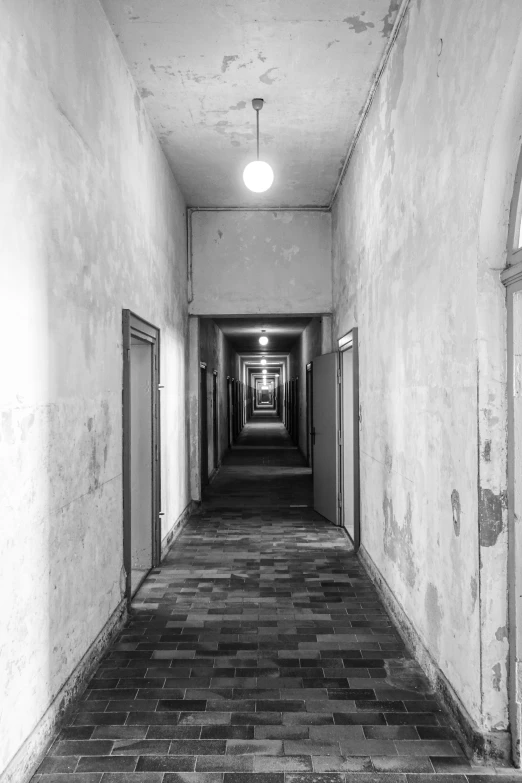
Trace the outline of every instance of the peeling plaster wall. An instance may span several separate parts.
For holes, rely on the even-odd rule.
[[[193,206],[323,206],[329,203],[344,156],[397,13],[400,0],[327,0],[287,0],[283,3],[232,0],[222,3],[210,0],[169,2],[165,0],[101,0],[134,76],[157,133],[187,200]],[[256,122],[250,99],[257,94],[266,101],[260,120],[262,158],[274,166],[275,184],[263,194],[253,193],[243,185],[242,171],[255,155]]]
[[[323,353],[322,348],[323,318],[314,318],[304,330],[290,353],[290,378],[298,377],[299,413],[298,445],[305,457],[307,456],[307,423],[306,368],[307,364]]]
[[[194,299],[190,307],[191,313],[203,315],[283,314],[287,315],[329,313],[332,309],[331,248],[331,216],[326,212],[257,212],[253,211],[219,212],[196,212],[192,216],[192,274]]]
[[[334,340],[357,324],[360,342],[362,542],[465,709],[483,733],[507,728],[506,486],[505,294],[498,275],[505,262],[510,189],[514,173],[499,156],[487,182],[501,181],[502,208],[487,209],[489,188],[484,185],[499,107],[517,48],[521,46],[522,5],[508,1],[474,0],[411,3],[333,209],[333,242]]]
[[[103,12],[96,0],[1,0],[0,67],[2,176],[0,182],[0,293],[4,340],[0,409],[0,514],[2,561],[0,584],[4,605],[0,652],[0,774],[26,740],[121,600],[124,583],[122,567],[122,308],[129,308],[161,328],[162,432],[162,485],[165,534],[189,502],[185,400],[187,339],[185,206]]]
[[[217,466],[214,462],[214,443],[212,399],[213,393],[213,372],[218,371],[218,465],[228,448],[227,384],[227,376],[238,378],[238,355],[222,331],[212,319],[201,318],[200,323],[200,361],[207,363],[207,394],[208,450],[208,466],[209,476]]]

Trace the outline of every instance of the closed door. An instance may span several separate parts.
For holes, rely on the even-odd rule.
[[[233,440],[233,388],[232,381],[229,377],[227,380],[227,423],[228,443],[228,447],[231,448]]]
[[[339,361],[338,352],[318,356],[313,362],[313,465],[314,509],[333,523],[338,523],[339,492],[338,465],[338,436],[339,428],[338,405],[338,365]]]
[[[152,567],[152,528],[153,500],[152,467],[153,458],[152,449],[152,347],[149,342],[145,342],[133,336],[131,340],[130,378],[131,390],[131,564],[132,570],[147,571]]]
[[[219,448],[218,417],[218,380],[217,373],[214,371],[213,376],[212,412],[213,416],[213,445],[214,469],[217,468],[219,460]]]
[[[313,427],[312,404],[312,367],[308,365],[306,376],[306,405],[307,427],[307,458],[309,467],[313,467],[312,450],[312,431]]]
[[[298,379],[296,378],[293,383],[294,387],[293,394],[294,406],[293,415],[294,413],[293,434],[295,443],[299,446],[299,398]]]
[[[342,435],[340,449],[342,485],[341,490],[341,522],[357,549],[360,541],[359,474],[359,407],[358,384],[358,359],[357,328],[350,333],[351,339],[346,348],[340,354],[341,378],[341,396],[340,400],[341,430]]]
[[[200,429],[200,473],[201,487],[208,485],[208,427],[207,404],[207,370],[205,365],[200,365],[200,384],[199,407]]]

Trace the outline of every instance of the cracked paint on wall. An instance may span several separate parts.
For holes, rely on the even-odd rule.
[[[389,558],[397,564],[403,578],[410,587],[414,587],[416,579],[416,569],[413,551],[411,499],[408,495],[406,511],[402,525],[398,521],[394,513],[393,502],[385,493],[383,501],[384,527],[384,549]]]
[[[391,0],[389,8],[387,13],[382,20],[383,24],[382,31],[382,36],[386,38],[389,36],[393,28],[400,4],[400,0]]]
[[[235,54],[236,55],[228,55],[223,57],[223,59],[221,67],[221,72],[224,73],[228,70],[232,63],[238,60],[239,59],[239,55]]]
[[[461,514],[460,497],[458,491],[454,489],[451,494],[451,503],[453,520],[453,524],[455,535],[458,536],[460,535],[460,522]]]
[[[481,209],[489,215],[485,178],[498,120],[498,106],[518,47],[522,8],[505,3],[492,28],[483,1],[466,0],[460,3],[410,3],[332,211],[333,243],[334,340],[355,326],[359,327],[360,389],[361,504],[363,545],[430,655],[481,732],[504,731],[508,722],[505,659],[509,645],[502,631],[507,621],[505,320],[505,294],[497,278],[504,260],[510,193],[502,217],[481,226]],[[403,543],[407,498],[411,497],[411,546]],[[408,547],[415,576],[414,591],[406,580]],[[498,177],[508,181],[514,172],[500,168]],[[481,93],[480,108],[474,98],[479,84]],[[394,20],[382,20],[388,31]],[[501,253],[488,252],[491,245]]]
[[[260,313],[281,314],[322,313],[331,311],[332,282],[330,274],[331,226],[329,214],[321,212],[215,212],[195,211],[192,216],[192,259],[194,300],[191,304],[191,314],[234,315]]]
[[[11,522],[2,532],[2,551],[9,552],[0,569],[0,585],[7,604],[3,625],[2,665],[10,678],[0,678],[0,703],[9,705],[9,714],[0,710],[0,776],[45,714],[49,727],[63,687],[122,601],[122,308],[129,308],[161,329],[162,379],[172,403],[162,410],[162,430],[170,449],[162,454],[162,484],[163,536],[189,501],[185,383],[187,311],[185,204],[143,108],[143,104],[98,1],[86,0],[56,4],[46,0],[30,7],[26,0],[7,1],[0,61],[6,77],[0,84],[6,116],[0,127],[0,144],[6,156],[0,195],[5,204],[0,266],[11,269],[9,289],[20,292],[20,299],[1,287],[2,314],[20,324],[21,344],[5,355],[8,383],[2,383],[0,459],[3,480],[0,492],[0,517]],[[14,781],[26,779],[20,768],[9,773]]]
[[[181,14],[177,5],[159,0],[133,0],[132,21],[122,0],[101,0],[139,89],[154,92],[154,98],[147,99],[151,119],[188,204],[200,206],[328,206],[337,181],[337,161],[346,154],[347,144],[355,131],[373,77],[380,63],[397,11],[391,0],[374,0],[361,4],[359,0],[344,0],[339,4],[321,4],[319,13],[316,0],[289,0],[274,6],[229,0],[225,3],[185,3]],[[240,153],[247,150],[245,126],[255,127],[255,117],[249,102],[256,96],[266,101],[261,117],[261,145],[265,158],[277,173],[273,186],[268,193],[252,195],[243,185],[240,172],[249,161]],[[229,141],[208,131],[218,114],[229,122]],[[284,84],[284,110],[280,88]],[[303,99],[303,84],[309,97]],[[244,111],[234,107],[246,103]]]
[[[491,489],[481,489],[479,497],[479,515],[480,537],[480,545],[483,547],[491,547],[495,545],[504,527],[504,511],[507,506],[507,495],[506,491],[496,495]]]
[[[263,82],[265,84],[270,85],[277,81],[277,76],[270,76],[273,72],[279,69],[276,67],[272,67],[259,77],[259,81]]]
[[[347,17],[342,21],[347,24],[356,34],[362,33],[371,28],[375,26],[373,22],[367,22],[362,19],[361,16],[350,16],[352,17]]]

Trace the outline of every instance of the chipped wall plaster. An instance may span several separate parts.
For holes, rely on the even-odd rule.
[[[489,214],[499,215],[483,237],[486,168],[500,101],[522,27],[522,8],[513,3],[467,0],[458,6],[446,0],[436,4],[411,3],[333,209],[334,339],[358,325],[360,345],[362,542],[479,731],[502,734],[507,727],[507,639],[497,631],[507,623],[506,508],[505,303],[498,271],[504,266],[509,196]],[[502,183],[512,181],[514,171],[501,167],[495,174]]]
[[[232,211],[195,211],[192,215],[192,267],[194,299],[190,307],[191,313],[200,315],[273,314],[295,315],[331,312],[332,305],[331,250],[331,219],[329,213],[285,211],[276,212]]]
[[[0,703],[10,707],[0,711],[0,773],[5,769],[117,606],[122,595],[122,308],[129,308],[161,328],[162,448],[163,538],[188,503],[185,375],[187,340],[185,206],[103,12],[95,0],[66,2],[3,0],[0,58],[3,117],[0,127],[0,145],[4,154],[0,189],[1,277],[0,293],[4,335],[11,335],[5,344],[1,396],[0,462],[1,466],[0,514],[2,559],[0,583],[6,607],[0,644]]]
[[[144,92],[147,109],[188,204],[195,206],[267,206],[322,206],[329,205],[348,142],[358,124],[361,109],[390,34],[398,9],[398,0],[331,0],[327,3],[314,0],[285,0],[285,4],[261,3],[250,0],[229,0],[225,3],[153,0],[134,0],[129,4],[116,0],[101,0],[137,83]],[[272,165],[276,176],[272,188],[264,194],[253,194],[243,185],[242,170],[255,156],[255,115],[250,101],[257,96],[266,101],[261,117],[261,156]]]

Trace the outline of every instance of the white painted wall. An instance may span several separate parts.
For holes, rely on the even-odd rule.
[[[498,276],[504,264],[509,206],[522,126],[513,132],[522,101],[514,85],[521,82],[522,6],[509,0],[466,0],[441,2],[411,4],[333,209],[334,301],[334,340],[358,324],[360,341],[362,542],[465,709],[482,732],[500,733],[507,728],[506,484],[505,319],[504,291]]]
[[[129,308],[161,328],[163,484],[164,535],[189,501],[185,399],[187,307],[184,203],[156,139],[112,32],[97,1],[1,0],[0,97],[3,108],[0,124],[1,175],[0,182],[0,306],[3,340],[2,380],[0,388],[0,546],[2,553],[0,584],[4,607],[0,643],[0,775],[28,737],[122,598],[122,308]]]
[[[192,216],[192,270],[193,300],[190,306],[190,313],[204,315],[301,314],[330,313],[332,308],[331,247],[331,214],[320,212],[259,212],[251,211],[213,212],[195,211]]]

